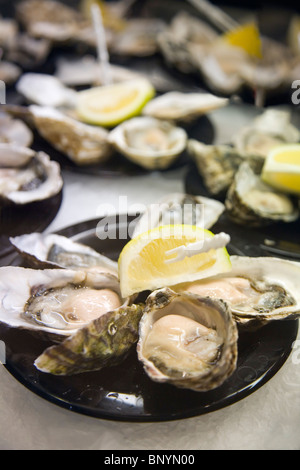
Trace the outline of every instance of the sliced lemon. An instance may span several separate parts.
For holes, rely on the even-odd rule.
[[[213,249],[207,252],[184,258],[183,260],[170,263],[166,263],[167,257],[165,252],[174,248],[208,238],[213,237],[213,233],[205,229],[199,227],[188,225],[173,225],[171,226],[162,226],[141,234],[126,244],[119,257],[119,274],[121,290],[124,297],[147,290],[153,290],[164,287],[169,287],[184,282],[190,282],[212,276],[222,272],[226,272],[231,270],[231,262],[226,248]]]
[[[120,83],[105,86],[95,87],[78,93],[77,102],[77,112],[80,119],[85,122],[90,124],[99,125],[105,127],[113,127],[130,118],[139,115],[147,102],[155,96],[155,91],[151,83],[145,79],[136,79],[127,81]]]
[[[258,58],[262,58],[262,47],[260,35],[259,31],[255,23],[248,23],[228,32],[223,35],[223,38],[230,44],[237,47],[241,47],[243,49],[251,56]]]
[[[264,182],[282,191],[294,194],[300,194],[300,144],[287,144],[285,145],[281,145],[271,150],[267,156],[262,172],[262,178]]]

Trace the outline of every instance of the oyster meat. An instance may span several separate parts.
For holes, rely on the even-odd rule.
[[[59,344],[49,347],[36,359],[34,364],[37,369],[45,373],[61,376],[68,376],[101,369],[108,366],[114,365],[124,360],[131,347],[138,341],[138,329],[143,310],[143,306],[134,304],[129,306],[124,306],[111,311],[94,320],[82,328]]]
[[[152,380],[162,383],[169,383],[181,388],[185,388],[197,391],[209,391],[219,386],[235,371],[237,358],[237,342],[238,336],[236,324],[233,319],[229,307],[222,300],[206,298],[190,293],[177,293],[167,287],[151,293],[147,299],[140,325],[139,341],[137,346],[138,358],[143,364],[145,371]]]
[[[186,93],[174,91],[173,92],[169,92],[153,99],[147,103],[143,110],[143,115],[150,116],[155,118],[177,122],[189,122],[216,109],[226,106],[228,103],[228,99],[215,96],[209,93]]]
[[[216,200],[200,196],[195,196],[187,194],[173,193],[162,198],[149,206],[136,224],[133,234],[133,238],[142,233],[157,227],[165,225],[182,224],[201,226],[206,229],[211,228],[217,221],[225,209],[225,205]]]
[[[234,318],[239,325],[253,328],[262,326],[270,321],[276,320],[297,319],[300,315],[300,297],[299,290],[300,268],[299,262],[269,257],[255,257],[231,256],[232,271],[199,281],[179,285],[172,288],[178,292],[189,292],[205,297],[223,299],[230,307]]]
[[[232,220],[237,223],[249,227],[258,227],[267,225],[278,222],[292,222],[298,219],[299,215],[299,210],[292,197],[276,190],[261,180],[261,162],[255,161],[255,159],[249,159],[242,163],[239,168],[234,177],[234,181],[229,188],[225,201],[225,205],[227,213]]]
[[[118,278],[110,273],[63,269],[36,269],[17,267],[12,266],[0,268],[0,322],[14,328],[20,328],[41,334],[46,338],[60,341],[65,337],[71,335],[80,328],[109,311],[129,304],[131,299],[123,299],[121,296]]]
[[[171,166],[179,156],[185,150],[187,141],[187,135],[184,129],[175,126],[167,121],[160,120],[144,116],[130,119],[121,124],[111,131],[109,136],[109,140],[120,153],[133,162],[144,168],[151,170],[160,169],[165,169]]]
[[[76,164],[81,166],[106,162],[112,154],[112,147],[108,140],[109,133],[106,129],[89,125],[72,118],[53,108],[32,105],[29,108],[35,126],[40,135],[54,147],[65,155]]]
[[[10,238],[10,242],[14,247],[23,257],[30,267],[37,268],[48,268],[91,269],[101,272],[109,272],[118,277],[118,263],[99,253],[90,247],[81,243],[78,243],[64,236],[55,234],[50,234],[32,233]]]
[[[8,203],[23,204],[44,200],[56,195],[62,190],[63,182],[59,165],[56,161],[51,161],[49,156],[43,152],[35,152],[30,149],[16,146],[9,144],[0,144],[0,195],[3,201]]]

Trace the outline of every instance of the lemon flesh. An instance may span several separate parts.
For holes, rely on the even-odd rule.
[[[251,56],[257,58],[262,58],[262,46],[259,31],[257,27],[254,23],[250,23],[241,26],[224,34],[223,37],[230,45],[242,48]]]
[[[300,145],[289,144],[277,147],[270,152],[267,157],[262,172],[262,177],[263,181],[277,189],[288,193],[300,195]]]
[[[122,251],[119,258],[119,277],[122,296],[126,297],[133,294],[147,290],[153,290],[164,287],[169,287],[184,282],[190,282],[208,277],[231,270],[231,262],[226,248],[214,249],[207,252],[184,258],[183,260],[170,263],[164,262],[168,259],[165,252],[174,248],[196,242],[205,238],[210,238],[214,236],[212,232],[198,227],[186,225],[177,225],[173,226],[162,226],[141,234],[129,242]]]
[[[91,124],[106,127],[113,127],[130,118],[139,115],[148,101],[154,97],[155,91],[151,83],[144,79],[138,79],[110,85],[92,88],[78,93],[77,104],[77,112],[80,119],[85,122]]]

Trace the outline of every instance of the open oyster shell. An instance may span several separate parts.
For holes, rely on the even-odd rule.
[[[177,122],[189,122],[194,120],[201,116],[219,108],[226,106],[228,103],[228,99],[215,96],[209,93],[185,93],[174,91],[152,99],[151,101],[147,103],[143,110],[143,115],[150,116],[155,118]]]
[[[215,224],[226,208],[221,202],[205,197],[179,193],[173,193],[162,198],[148,207],[137,223],[133,233],[133,238],[140,234],[156,227],[165,225],[182,224],[201,226],[202,228],[209,229]]]
[[[299,211],[292,197],[276,190],[262,181],[260,176],[261,172],[261,160],[249,159],[241,164],[228,191],[225,202],[226,211],[231,219],[235,222],[248,227],[258,227],[267,225],[278,222],[292,222],[298,219],[299,215]]]
[[[0,268],[0,322],[14,328],[25,329],[55,341],[61,341],[64,337],[72,335],[80,328],[109,311],[130,304],[132,299],[123,299],[121,295],[118,278],[112,274],[93,271],[62,269],[43,269],[43,270],[10,266]]]
[[[67,116],[58,110],[53,108],[32,105],[29,108],[35,126],[40,135],[55,148],[61,152],[78,165],[88,165],[107,161],[112,153],[112,147],[108,140],[109,133],[106,129],[85,124]]]
[[[106,313],[79,330],[74,334],[66,339],[62,343],[47,348],[36,360],[34,364],[36,368],[42,372],[60,376],[68,376],[102,369],[104,367],[114,365],[122,361],[130,349],[138,341],[138,331],[139,323],[143,310],[143,306],[132,304],[134,305],[122,307]]]
[[[49,156],[43,152],[35,152],[28,148],[15,146],[11,144],[0,144],[0,196],[2,200],[7,203],[22,204],[27,204],[32,202],[44,200],[56,195],[62,190],[63,182],[59,165],[56,161],[51,161]]]
[[[149,170],[161,169],[165,169],[171,166],[183,151],[185,150],[187,141],[187,133],[181,128],[175,126],[168,122],[144,116],[130,119],[121,124],[111,131],[109,136],[109,140],[115,148],[127,158],[138,165]]]
[[[286,143],[297,143],[300,139],[300,131],[291,123],[291,115],[289,111],[278,109],[269,108],[257,117],[248,125],[244,127],[240,131],[235,134],[232,143],[238,152],[245,156],[257,155],[265,158],[271,149],[279,145]]]
[[[219,386],[235,371],[237,358],[237,342],[238,336],[236,324],[232,318],[231,312],[227,304],[221,300],[205,298],[193,294],[177,293],[167,287],[154,292],[149,295],[140,324],[139,342],[137,346],[138,358],[143,363],[145,371],[152,380],[162,383],[169,383],[181,388],[185,388],[197,391],[209,391]]]
[[[80,243],[77,243],[70,239],[61,235],[51,234],[32,233],[9,238],[11,243],[29,265],[34,268],[56,268],[79,269],[91,269],[103,272],[109,272],[118,277],[118,263],[99,253],[88,246]]]
[[[235,320],[238,324],[248,328],[256,328],[274,320],[287,320],[300,318],[300,295],[299,290],[300,266],[299,262],[269,257],[255,257],[231,256],[232,270],[228,273],[215,276],[205,280],[174,286],[173,289],[178,292],[190,292],[202,296],[208,296],[212,298],[221,298],[229,305]]]

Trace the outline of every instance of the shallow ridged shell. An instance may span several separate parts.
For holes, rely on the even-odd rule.
[[[211,390],[219,386],[232,374],[236,367],[237,355],[237,344],[238,336],[236,324],[233,320],[229,306],[221,300],[200,297],[194,294],[176,293],[167,287],[153,292],[147,299],[143,316],[140,323],[140,337],[137,348],[139,360],[143,363],[144,368],[149,377],[153,380],[160,383],[169,383],[181,388],[185,388],[197,391],[206,391]],[[156,322],[163,317],[175,313],[179,316],[193,319],[203,326],[212,330],[218,334],[221,344],[216,357],[211,363],[207,362],[204,368],[200,366],[195,370],[170,369],[166,363],[154,361],[151,357],[145,356],[145,346],[148,336]]]
[[[108,289],[114,292],[118,295],[123,306],[133,302],[129,299],[122,299],[119,284],[118,278],[112,274],[106,273],[64,269],[44,269],[42,270],[12,266],[0,268],[0,322],[5,324],[10,327],[15,328],[25,329],[47,338],[57,341],[76,332],[82,326],[82,322],[63,328],[58,323],[57,327],[52,327],[39,321],[34,320],[28,313],[30,307],[37,297],[41,297],[46,292],[51,293],[56,289],[60,289],[66,286],[76,289],[88,287],[95,289]]]
[[[185,150],[187,141],[187,133],[181,128],[175,126],[169,122],[143,116],[141,117],[133,118],[121,124],[111,131],[109,136],[109,140],[116,149],[131,161],[142,167],[151,170],[169,168],[183,152]]]
[[[64,268],[75,269],[97,268],[100,272],[101,268],[105,271],[109,271],[118,277],[118,266],[116,262],[99,253],[90,247],[81,243],[77,243],[70,239],[61,235],[51,234],[32,233],[10,238],[10,242],[25,260],[29,267],[40,268]]]

